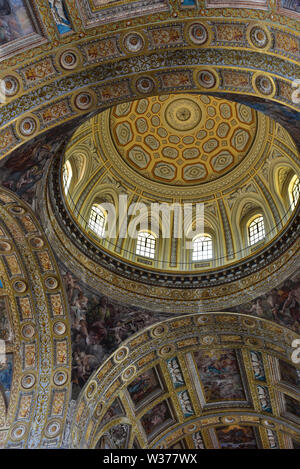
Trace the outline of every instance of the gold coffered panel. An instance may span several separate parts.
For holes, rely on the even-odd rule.
[[[110,126],[117,151],[127,164],[146,178],[154,181],[181,186],[213,181],[233,169],[241,162],[248,152],[255,138],[257,127],[257,114],[251,108],[225,100],[219,98],[189,94],[178,94],[142,99],[134,102],[116,106],[110,110]]]

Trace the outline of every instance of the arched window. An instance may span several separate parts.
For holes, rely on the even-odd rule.
[[[193,261],[197,261],[211,259],[212,257],[213,250],[212,245],[212,240],[211,236],[207,235],[199,235],[194,238],[193,243],[193,250],[192,259]]]
[[[63,182],[65,194],[67,194],[68,193],[72,177],[72,169],[71,165],[69,161],[68,161],[64,164],[63,169]]]
[[[254,218],[248,226],[249,245],[253,245],[265,237],[265,233],[264,220],[262,215],[258,215],[258,216]]]
[[[93,205],[91,209],[89,221],[88,226],[100,237],[104,237],[105,233],[105,226],[106,218],[105,214],[102,209],[98,206],[97,205]]]
[[[300,193],[300,183],[299,178],[295,175],[292,179],[289,185],[289,194],[291,205],[292,210],[295,208],[299,199]]]
[[[138,233],[136,249],[136,254],[139,255],[150,258],[154,258],[155,256],[156,240],[154,236],[150,233],[145,231],[142,231]]]

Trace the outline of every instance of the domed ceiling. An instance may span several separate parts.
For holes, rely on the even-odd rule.
[[[178,94],[142,99],[135,102],[122,104],[110,109],[110,126],[115,145],[119,153],[129,166],[138,171],[148,179],[182,186],[212,181],[227,173],[238,165],[248,152],[254,140],[256,133],[257,121],[256,112],[248,107],[221,99],[208,96]]]
[[[300,381],[299,356],[300,309],[299,290],[299,205],[290,205],[290,182],[299,175],[299,13],[298,0],[228,0],[225,4],[218,0],[0,0],[0,8],[0,344],[0,448],[155,448],[159,449],[300,448]],[[213,238],[213,257],[205,262],[193,262],[183,239],[161,236],[160,218],[154,232],[159,245],[154,260],[136,256],[135,242],[118,234],[101,238],[88,226],[92,205],[113,204],[119,217],[119,196],[127,195],[129,207],[160,202],[168,204],[204,204],[204,232]],[[259,212],[264,216],[266,237],[251,247],[245,242],[247,221]],[[190,217],[188,229],[193,232],[195,219]],[[172,232],[175,218],[169,223]]]
[[[207,95],[179,93],[149,97],[113,106],[97,115],[78,128],[68,145],[62,164],[69,163],[68,187],[61,191],[70,215],[93,243],[120,259],[161,271],[205,271],[246,258],[261,249],[277,236],[292,214],[287,197],[282,188],[283,181],[290,173],[297,174],[298,151],[291,137],[284,128],[265,115],[242,104]],[[158,247],[153,260],[135,254],[135,240],[130,236],[121,234],[126,212],[130,223],[136,222],[149,227],[157,238]],[[104,237],[98,236],[89,224],[92,205],[99,205],[112,204],[116,213],[113,230],[108,230]],[[214,241],[213,256],[205,262],[191,262],[191,244],[186,248],[188,241],[201,232],[210,235]],[[183,211],[185,205],[202,206],[202,227],[199,233],[195,212],[184,221],[161,214],[157,203],[170,207],[179,206]],[[263,241],[250,248],[247,240],[246,221],[256,213],[264,215],[265,233]],[[120,196],[126,196],[126,210],[121,214]],[[180,223],[187,229],[181,238],[176,234]],[[154,216],[149,223],[148,211]],[[166,235],[165,228],[170,230]]]

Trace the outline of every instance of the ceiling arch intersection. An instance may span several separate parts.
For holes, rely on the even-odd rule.
[[[253,447],[289,447],[291,439],[297,435],[299,422],[287,410],[290,400],[298,396],[285,382],[284,374],[289,365],[292,370],[290,341],[293,337],[290,332],[270,322],[240,314],[210,313],[175,317],[150,327],[125,342],[92,375],[79,396],[71,429],[72,448],[98,447],[103,448],[150,447],[166,449],[180,440],[183,448],[221,448],[230,443],[248,444]],[[241,432],[239,439],[226,439],[222,432],[229,432],[231,436],[237,431]]]
[[[137,52],[127,41],[128,34],[96,39],[89,43],[82,39],[78,44],[39,59],[19,69],[15,68],[2,75],[4,99],[2,105],[3,129],[0,135],[0,151],[3,156],[33,137],[64,122],[105,108],[115,103],[155,94],[176,91],[228,92],[258,97],[278,102],[297,111],[299,105],[295,96],[296,91],[292,83],[298,76],[299,39],[290,32],[273,29],[259,21],[253,23],[243,20],[235,23],[195,21],[177,21],[154,28],[150,26],[144,30],[130,31],[131,41],[143,44]],[[45,93],[48,97],[46,106],[44,99]],[[276,47],[271,55],[271,47]]]

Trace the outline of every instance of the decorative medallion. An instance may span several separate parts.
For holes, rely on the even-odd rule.
[[[11,244],[5,241],[0,241],[0,252],[7,252],[11,251],[12,248]]]
[[[233,424],[239,421],[240,420],[239,417],[233,417],[225,416],[227,417],[222,417],[221,420],[223,423],[228,424],[228,425]]]
[[[251,329],[256,327],[256,323],[255,319],[249,318],[244,318],[242,322],[244,323],[242,324],[248,328],[252,328]]]
[[[13,288],[14,288],[16,292],[20,293],[24,293],[27,289],[27,285],[24,281],[20,280],[16,280],[13,284]]]
[[[145,44],[145,43],[144,39],[142,35],[138,33],[130,33],[126,35],[125,36],[123,40],[123,44],[126,50],[131,53],[135,53],[139,52],[144,48]]]
[[[159,349],[158,354],[158,355],[162,357],[166,357],[174,353],[175,351],[175,346],[171,344],[172,345],[165,345]]]
[[[268,76],[257,73],[253,77],[253,86],[258,93],[264,96],[272,97],[275,95],[276,91],[276,87],[274,82],[272,78]]]
[[[161,325],[154,327],[151,331],[151,336],[155,338],[157,337],[161,337],[165,335],[167,333],[168,329],[166,325]]]
[[[75,97],[74,102],[75,106],[80,110],[85,111],[89,109],[93,106],[94,102],[94,100],[92,94],[88,92],[83,92],[81,93],[80,93]]]
[[[53,420],[46,426],[45,431],[45,435],[49,438],[53,438],[59,434],[61,430],[61,423],[57,420]]]
[[[28,137],[33,135],[38,129],[38,123],[37,119],[31,116],[27,116],[19,122],[18,126],[18,130],[21,135],[25,137]]]
[[[101,401],[97,406],[95,410],[94,415],[96,419],[100,418],[104,405]]]
[[[60,321],[56,321],[58,322],[54,323],[53,328],[54,333],[58,335],[63,335],[66,331],[66,327],[65,323],[64,323]]]
[[[8,210],[15,215],[20,215],[25,213],[25,209],[23,207],[16,205],[12,205],[14,206],[10,206]]]
[[[86,393],[87,398],[90,399],[93,395],[97,388],[97,384],[95,382],[91,382],[87,388]]]
[[[190,433],[194,432],[197,428],[197,425],[195,424],[189,424],[189,425],[184,428],[186,429],[184,429],[186,433]]]
[[[122,379],[123,381],[127,381],[131,379],[134,375],[136,372],[136,367],[134,366],[129,366],[122,374]]]
[[[33,337],[36,331],[35,332],[35,327],[31,324],[25,324],[22,328],[22,335],[27,339],[29,339]]]
[[[20,88],[20,84],[18,80],[15,76],[11,75],[9,75],[0,80],[0,93],[7,97],[12,97],[16,95],[19,92]]]
[[[189,26],[188,31],[188,36],[192,43],[196,44],[197,45],[201,45],[205,44],[208,40],[208,36],[209,37],[207,28],[202,24],[200,23],[194,23]]]
[[[53,290],[57,288],[58,286],[58,280],[54,277],[50,277],[52,276],[48,277],[47,277],[45,281],[45,285],[49,290]]]
[[[259,25],[250,25],[247,31],[247,37],[250,44],[256,48],[261,49],[267,49],[271,44],[271,38],[270,34],[268,30],[263,28]]]
[[[44,242],[42,238],[38,237],[34,236],[36,237],[31,238],[30,241],[31,246],[35,249],[39,249],[43,247],[44,246]]]
[[[11,431],[11,438],[14,440],[19,440],[23,438],[26,432],[26,426],[23,424],[18,424],[14,426]]]
[[[149,94],[153,91],[155,87],[155,83],[153,79],[147,76],[145,77],[138,78],[135,85],[138,92],[142,94]]]
[[[114,360],[118,363],[122,362],[128,355],[129,354],[129,350],[128,348],[124,346],[117,350],[114,355]]]
[[[217,80],[215,75],[212,71],[206,70],[201,70],[198,74],[198,82],[200,86],[206,89],[210,89],[215,87],[217,83]]]
[[[202,113],[201,108],[198,103],[191,99],[187,98],[182,98],[176,99],[175,97],[166,108],[165,113],[165,119],[169,126],[176,131],[185,132],[195,128],[201,121],[202,117]]]
[[[64,385],[66,382],[68,378],[66,372],[62,371],[58,371],[54,374],[53,379],[53,381],[55,385],[60,386]]]
[[[215,337],[213,336],[205,336],[200,339],[200,340],[203,345],[208,345],[212,344],[215,340]]]
[[[24,376],[23,375],[21,382],[22,387],[25,389],[29,389],[33,387],[36,381],[36,379],[34,375],[32,374],[28,374]]]
[[[70,49],[71,50],[66,50],[60,55],[59,59],[59,63],[63,69],[68,70],[72,70],[76,68],[79,64],[79,59],[78,52],[74,50]]]

